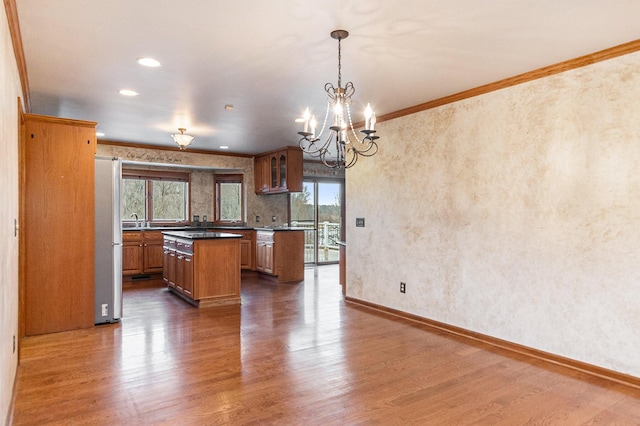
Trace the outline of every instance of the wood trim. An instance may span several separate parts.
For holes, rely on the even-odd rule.
[[[174,151],[188,153],[215,155],[248,158],[254,158],[254,155],[210,150],[198,149],[194,149],[190,147],[186,150],[180,150],[177,146],[175,147],[162,146],[150,144],[137,143],[118,141],[104,139],[100,139],[97,143],[100,145],[116,146],[121,147],[133,148],[148,149],[168,151]]]
[[[35,114],[24,114],[25,120],[28,120],[30,122],[45,122],[51,124],[58,124],[71,126],[78,127],[85,127],[94,128],[97,126],[98,122],[82,120],[65,118]]]
[[[190,182],[190,172],[182,172],[140,169],[130,168],[123,168],[122,173],[122,178],[132,178],[146,180],[162,180],[171,181]]]
[[[26,263],[25,232],[26,226],[25,222],[26,204],[25,192],[26,178],[25,143],[25,117],[21,98],[18,98],[18,163],[19,167],[18,184],[19,197],[18,214],[18,236],[19,240],[18,255],[18,334],[17,338],[18,352],[18,364],[19,366],[22,354],[22,338],[26,335],[25,330],[25,289]]]
[[[610,48],[562,62],[544,67],[508,78],[474,88],[423,103],[386,114],[377,117],[377,122],[382,122],[438,107],[459,101],[528,82],[586,66],[599,62],[640,51],[640,39]],[[364,121],[354,123],[354,128],[364,127]]]
[[[384,314],[416,322],[438,330],[491,345],[512,352],[524,355],[581,372],[628,386],[633,388],[640,389],[640,378],[561,356],[490,336],[416,315],[355,298],[346,296],[345,301],[361,307],[377,311]]]
[[[14,54],[16,61],[23,94],[23,100],[26,112],[31,112],[30,93],[27,70],[22,41],[17,9],[15,0],[4,0],[4,6],[13,47]]]
[[[269,155],[290,149],[298,151],[302,151],[300,147],[298,146],[285,146],[283,147],[258,154],[255,156],[264,156]]]
[[[15,407],[15,403],[17,392],[18,374],[18,370],[16,366],[12,390],[10,401],[5,420],[5,425],[13,425],[13,420]]]

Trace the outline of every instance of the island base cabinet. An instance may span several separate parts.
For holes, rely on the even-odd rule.
[[[241,254],[240,245],[240,238],[220,238],[193,240],[165,236],[163,250],[165,259],[164,263],[163,278],[170,291],[180,296],[190,303],[198,307],[217,305],[240,304],[240,285],[241,275],[240,258]]]

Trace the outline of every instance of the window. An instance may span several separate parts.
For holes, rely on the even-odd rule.
[[[215,223],[222,224],[238,224],[244,222],[244,199],[243,174],[214,174],[215,202]]]
[[[154,223],[165,223],[188,222],[189,214],[189,185],[190,175],[186,173],[158,171],[134,170],[123,170],[122,199],[122,221],[134,221],[136,217],[142,221]]]

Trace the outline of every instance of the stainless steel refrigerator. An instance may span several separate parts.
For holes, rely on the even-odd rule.
[[[95,156],[95,307],[95,324],[118,322],[122,315],[122,238],[121,205],[121,193],[122,161],[118,158]]]

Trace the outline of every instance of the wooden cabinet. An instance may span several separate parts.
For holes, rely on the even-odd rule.
[[[171,291],[181,296],[190,303],[200,307],[209,305],[230,304],[240,303],[240,238],[218,238],[194,240],[166,235],[164,239],[163,253],[165,257],[163,278]]]
[[[298,192],[302,191],[303,170],[303,162],[302,151],[296,147],[287,147],[276,151],[266,153],[256,157],[254,163],[254,170],[255,190],[256,194],[269,194],[293,192]]]
[[[21,250],[24,297],[23,311],[24,319],[24,334],[28,336],[90,327],[94,325],[95,184],[94,157],[96,150],[95,122],[91,122],[25,114],[21,142],[21,202],[24,207],[21,211]]]
[[[274,275],[273,256],[274,232],[266,232],[260,231],[257,233],[256,244],[256,270],[267,274]]]
[[[123,275],[134,275],[143,273],[144,264],[143,241],[142,232],[131,232],[123,232],[122,264],[123,270]]]
[[[261,273],[277,277],[278,281],[286,282],[293,281],[300,281],[304,279],[304,230],[256,230],[256,270]]]
[[[143,273],[161,273],[163,270],[163,237],[161,231],[143,231]]]
[[[163,281],[170,287],[176,287],[176,248],[175,250],[176,240],[172,239],[164,238],[163,255]]]
[[[163,240],[161,231],[123,231],[123,251],[122,255],[123,275],[133,275],[159,273],[163,272],[163,261],[164,257],[163,250]]]
[[[256,194],[269,193],[270,183],[270,172],[269,163],[270,157],[267,155],[261,155],[263,156],[256,157],[254,161],[254,172],[255,190]]]
[[[193,297],[193,243],[177,240],[175,256],[175,288],[177,289],[189,297]]]

